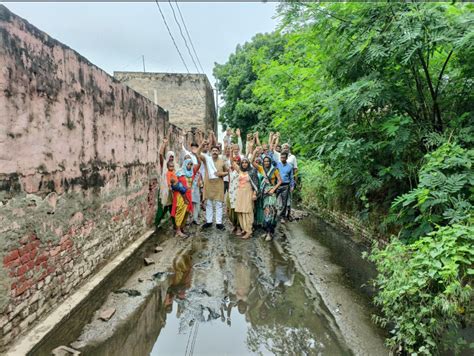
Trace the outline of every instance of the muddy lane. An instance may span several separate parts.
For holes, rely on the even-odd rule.
[[[216,235],[202,242],[201,249],[192,254],[189,269],[178,274],[182,276],[173,281],[163,302],[167,313],[164,327],[160,333],[151,351],[151,355],[216,354],[224,355],[263,354],[316,354],[320,353],[335,354],[349,354],[348,350],[338,336],[331,328],[323,313],[319,316],[314,302],[309,300],[305,292],[303,276],[296,272],[292,261],[279,254],[274,246],[259,240],[244,241]]]
[[[309,246],[317,241],[305,235],[308,244],[299,246],[305,251],[299,251],[287,240],[293,238],[290,233],[285,237],[282,233],[277,240],[269,243],[257,238],[246,241],[238,239],[229,234],[214,230],[203,231],[195,229],[195,238],[184,240],[164,236],[159,242],[164,251],[156,254],[149,248],[141,253],[141,257],[153,258],[155,263],[148,266],[140,266],[126,277],[126,281],[110,290],[101,306],[94,305],[95,314],[81,326],[79,331],[65,339],[63,334],[51,335],[50,343],[33,354],[48,355],[55,346],[65,344],[87,355],[243,355],[251,354],[302,355],[332,355],[373,354],[363,345],[370,345],[370,340],[358,340],[359,346],[349,340],[338,318],[312,282],[313,273],[301,268],[301,259],[308,249],[323,249],[320,245]],[[101,312],[112,308],[117,311],[107,322],[100,319]],[[316,263],[322,266],[328,263],[322,255]],[[289,225],[289,230],[298,228],[296,223]],[[358,324],[357,317],[351,323]],[[297,239],[304,241],[301,235]]]

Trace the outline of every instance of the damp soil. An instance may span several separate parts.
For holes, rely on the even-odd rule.
[[[346,355],[357,354],[378,355],[389,354],[383,345],[384,333],[371,323],[370,317],[373,312],[367,298],[369,292],[360,286],[370,277],[371,267],[359,258],[347,265],[350,260],[342,261],[342,254],[351,253],[360,255],[359,247],[345,245],[346,237],[335,238],[338,232],[315,218],[308,218],[306,222],[295,222],[281,228],[275,241],[266,242],[258,236],[245,241],[214,229],[193,231],[193,238],[181,240],[164,233],[155,236],[136,253],[122,270],[102,287],[100,292],[83,306],[80,315],[74,315],[41,345],[34,350],[33,355],[50,355],[52,349],[60,345],[67,345],[87,355],[226,355],[266,354],[287,355]],[[116,313],[107,321],[100,320],[101,311],[114,308]],[[143,264],[143,257],[151,258],[155,262],[147,266]],[[163,248],[163,252],[155,252],[154,248],[157,243]]]

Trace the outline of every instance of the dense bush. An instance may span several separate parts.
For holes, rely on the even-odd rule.
[[[388,344],[396,349],[400,347],[408,353],[430,355],[439,352],[442,346],[453,347],[453,339],[460,345],[463,339],[456,340],[456,332],[463,326],[472,323],[472,284],[474,277],[473,265],[474,261],[474,228],[465,224],[455,224],[439,228],[411,244],[407,244],[395,238],[385,249],[374,248],[370,258],[376,265],[379,273],[375,283],[380,291],[375,298],[376,304],[380,306],[385,316],[373,318],[383,326],[393,326]]]
[[[437,353],[446,340],[453,341],[456,336],[448,337],[447,333],[455,333],[463,325],[472,323],[472,284],[474,277],[474,258],[473,195],[472,184],[474,177],[472,166],[473,152],[453,143],[445,143],[439,148],[426,156],[425,164],[421,167],[418,187],[396,199],[393,205],[397,217],[402,219],[402,230],[398,238],[394,238],[388,246],[382,249],[375,246],[370,257],[377,267],[379,274],[374,283],[380,292],[374,300],[382,309],[385,317],[375,318],[382,326],[393,325],[392,334],[388,344],[398,346],[411,353],[426,354]]]

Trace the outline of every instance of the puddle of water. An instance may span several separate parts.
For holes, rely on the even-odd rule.
[[[362,292],[370,297],[376,293],[370,281],[376,277],[377,273],[375,266],[369,261],[362,258],[362,252],[367,251],[367,247],[362,244],[357,244],[349,237],[341,231],[336,229],[321,219],[313,216],[311,219],[306,219],[299,222],[303,230],[307,236],[311,236],[330,249],[332,262],[343,267],[345,276],[351,287]],[[340,283],[344,284],[347,282],[341,279]],[[344,259],[339,257],[344,255]]]
[[[246,242],[231,240],[221,241],[220,249],[216,241],[209,241],[202,251],[194,253],[189,273],[182,273],[184,281],[175,280],[167,292],[163,305],[167,312],[165,323],[151,351],[150,355],[204,355],[285,354],[314,355],[318,354],[341,355],[350,353],[330,328],[324,316],[318,314],[314,304],[306,296],[303,277],[295,271],[294,266],[277,253],[271,244],[261,244],[259,240]]]
[[[156,288],[146,297],[146,301],[129,318],[118,324],[112,335],[106,341],[90,342],[80,349],[86,355],[225,355],[268,354],[285,355],[289,354],[308,355],[345,355],[350,353],[339,332],[330,321],[327,312],[318,297],[308,297],[304,277],[296,271],[292,260],[280,254],[272,243],[266,243],[260,239],[244,241],[211,232],[206,239],[194,239],[192,252],[176,257],[173,263],[175,273],[162,282],[157,282]]]

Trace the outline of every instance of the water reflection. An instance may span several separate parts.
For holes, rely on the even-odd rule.
[[[349,353],[323,315],[316,309],[314,303],[307,297],[303,277],[297,273],[291,260],[287,260],[271,245],[258,240],[248,241],[238,241],[222,237],[215,236],[197,246],[192,256],[185,256],[175,262],[176,273],[170,280],[170,285],[163,299],[163,306],[166,311],[166,318],[151,352],[152,355],[212,354],[227,355],[257,354],[340,355]]]

